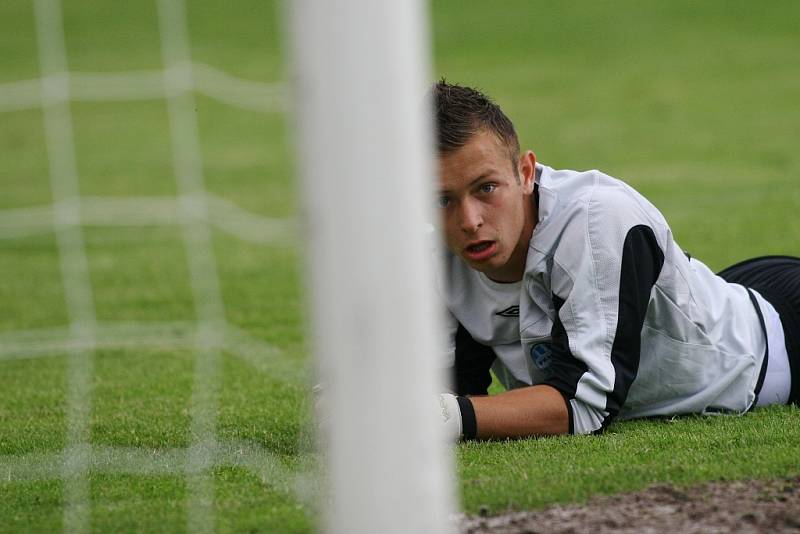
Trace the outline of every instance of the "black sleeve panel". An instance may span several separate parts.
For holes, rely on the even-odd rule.
[[[492,348],[481,344],[474,340],[467,330],[459,323],[455,341],[455,357],[454,374],[455,394],[460,395],[487,395],[489,386],[492,381],[490,369],[496,357]]]
[[[549,377],[543,382],[553,387],[562,393],[567,400],[574,398],[579,380],[588,369],[585,362],[574,357],[570,351],[568,335],[561,320],[559,313],[565,301],[553,293],[552,298],[555,311],[551,333],[551,341],[552,359],[549,368]]]
[[[649,226],[637,225],[630,229],[624,242],[621,265],[618,315],[617,326],[611,353],[611,358],[615,373],[614,390],[608,395],[606,409],[609,415],[603,425],[605,428],[619,412],[625,401],[630,387],[638,372],[641,347],[641,335],[652,289],[660,274],[664,261],[664,255],[657,242],[654,232]]]
[[[617,325],[611,352],[611,360],[615,371],[614,390],[607,393],[605,409],[608,415],[603,422],[600,432],[613,420],[626,400],[629,389],[638,372],[641,346],[641,334],[652,289],[660,274],[664,260],[664,255],[657,242],[654,232],[649,226],[637,225],[628,231],[623,245],[619,289],[619,304]],[[549,370],[550,376],[543,382],[559,390],[567,401],[574,399],[579,381],[588,370],[587,363],[570,352],[568,336],[559,314],[565,300],[553,293],[552,298],[555,311],[551,336],[553,358]]]

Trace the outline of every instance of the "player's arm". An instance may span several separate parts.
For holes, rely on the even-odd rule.
[[[440,395],[440,407],[447,434],[450,440],[465,439],[498,439],[565,434],[570,430],[568,409],[563,396],[559,391],[549,385],[537,385],[509,391],[493,396],[457,397],[451,394]]]
[[[563,396],[559,391],[549,385],[537,385],[508,391],[494,396],[474,397],[469,399],[473,407],[476,425],[476,437],[480,439],[496,439],[565,434],[569,432],[569,413]]]

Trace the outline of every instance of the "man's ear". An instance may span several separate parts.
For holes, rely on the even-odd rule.
[[[521,154],[519,161],[518,168],[521,184],[524,190],[527,194],[531,194],[533,191],[533,186],[535,178],[536,157],[533,151],[529,150]]]

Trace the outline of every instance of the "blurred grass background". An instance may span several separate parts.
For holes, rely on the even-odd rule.
[[[715,269],[759,254],[800,254],[800,53],[800,4],[790,1],[583,1],[564,3],[516,0],[489,3],[434,0],[431,5],[435,77],[479,87],[493,97],[516,123],[523,146],[533,149],[542,163],[558,168],[597,168],[628,181],[665,213],[681,246]],[[641,487],[652,482],[689,483],[706,479],[778,476],[800,473],[800,427],[797,410],[777,408],[744,417],[617,424],[606,437],[467,444],[457,454],[465,510],[523,508]],[[93,387],[92,442],[99,445],[164,449],[188,446],[193,356],[188,350],[120,349],[97,352]],[[185,251],[179,227],[91,227],[84,229],[95,303],[100,321],[193,321],[195,317]],[[297,204],[287,115],[257,114],[198,95],[196,101],[207,190],[255,214],[277,218],[295,216]],[[172,196],[176,191],[165,101],[72,104],[81,195],[108,197]],[[283,350],[286,358],[300,365],[306,360],[298,247],[253,244],[217,231],[213,234],[228,322]],[[247,80],[278,82],[287,80],[280,5],[266,0],[186,0],[193,59]],[[229,354],[223,356],[218,434],[259,445],[291,464],[301,456],[306,413],[305,385],[257,372]],[[162,67],[156,5],[148,0],[125,2],[64,0],[64,18],[70,70],[88,72],[155,70]],[[17,455],[60,451],[65,441],[66,356],[57,354],[44,358],[0,362],[0,456],[11,462]],[[0,334],[68,325],[55,239],[52,234],[0,241]],[[92,519],[95,530],[182,530],[185,526],[185,482],[181,476],[91,475]],[[219,467],[214,473],[216,526],[221,531],[295,532],[312,529],[314,513],[243,469]],[[0,113],[0,210],[48,205],[51,198],[42,112],[28,110]],[[0,480],[0,531],[53,531],[61,528],[63,489],[61,482]],[[32,3],[28,0],[4,0],[0,5],[0,84],[38,78],[39,66]]]

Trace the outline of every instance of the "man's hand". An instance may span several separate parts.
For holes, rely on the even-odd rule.
[[[445,393],[439,395],[438,400],[439,409],[445,431],[446,438],[448,442],[456,442],[462,438],[463,434],[462,417],[457,398],[454,394]]]

